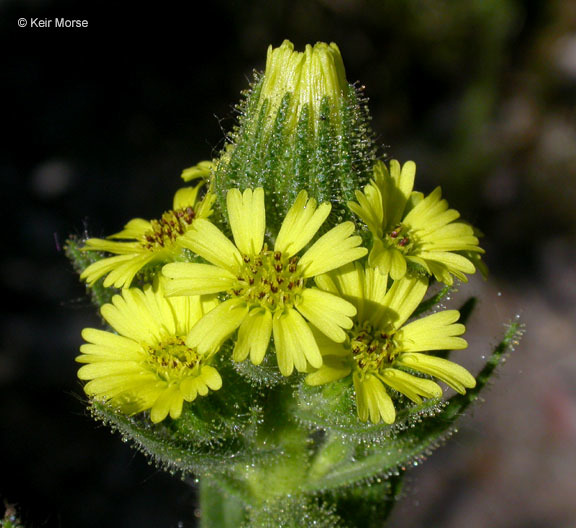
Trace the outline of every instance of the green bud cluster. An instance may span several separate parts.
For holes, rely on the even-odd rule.
[[[354,199],[354,190],[363,187],[370,179],[377,149],[370,126],[370,117],[361,91],[347,82],[340,52],[335,44],[318,43],[312,47],[308,45],[303,53],[294,51],[293,45],[286,40],[279,48],[269,48],[266,69],[263,75],[257,75],[253,85],[244,95],[245,99],[238,107],[240,120],[229,136],[230,142],[224,149],[214,171],[213,184],[221,208],[225,210],[225,194],[231,188],[263,187],[266,191],[267,213],[273,223],[279,223],[300,190],[304,189],[320,203],[328,201],[333,204],[332,220],[327,226],[351,217],[350,211],[345,207],[347,201]]]

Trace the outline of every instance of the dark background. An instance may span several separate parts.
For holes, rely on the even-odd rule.
[[[182,169],[217,153],[234,121],[233,105],[256,69],[264,68],[267,46],[289,38],[300,48],[316,41],[338,42],[350,81],[365,85],[382,154],[418,163],[417,187],[427,192],[440,183],[451,205],[484,231],[490,282],[475,279],[460,292],[480,295],[480,309],[468,332],[470,348],[458,356],[473,370],[502,332],[502,323],[519,313],[529,328],[523,343],[509,359],[484,404],[462,423],[461,432],[423,466],[410,472],[407,490],[390,524],[400,528],[484,528],[567,528],[575,526],[576,420],[576,264],[576,3],[571,0],[379,0],[216,1],[187,4],[188,12],[164,2],[153,7],[51,0],[0,1],[1,92],[3,96],[1,158],[3,228],[0,276],[4,303],[0,349],[0,498],[17,505],[27,527],[194,527],[194,489],[160,471],[85,414],[75,363],[82,328],[99,322],[60,248],[69,234],[101,236],[115,232],[131,217],[154,218],[170,203]],[[19,17],[88,19],[85,29],[18,28]]]

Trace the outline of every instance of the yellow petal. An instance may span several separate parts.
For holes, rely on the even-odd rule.
[[[337,296],[314,288],[308,288],[303,291],[301,298],[301,302],[297,305],[297,310],[312,323],[315,327],[332,340],[339,343],[343,342],[346,338],[346,334],[341,328],[350,329],[353,325],[352,318],[356,313],[356,309],[352,304]]]
[[[319,369],[314,372],[307,375],[305,381],[308,385],[315,386],[326,384],[343,378],[350,374],[351,370],[348,359],[329,356],[324,358],[324,363]]]
[[[193,187],[192,186],[179,189],[174,195],[173,204],[173,209],[175,210],[184,209],[188,207],[192,207],[195,205],[199,191],[204,184],[202,181],[201,183]]]
[[[380,189],[374,184],[369,184],[365,186],[364,193],[355,190],[355,195],[358,203],[352,202],[348,202],[348,206],[368,227],[375,236],[382,236],[382,232],[384,220],[384,214],[382,197]]]
[[[137,242],[131,242],[133,241],[121,242],[111,240],[95,238],[91,238],[87,240],[85,246],[81,249],[84,251],[103,251],[113,253],[117,255],[132,255],[135,253],[142,253],[147,251]],[[115,235],[111,235],[109,238],[115,237],[123,233],[123,231]]]
[[[321,354],[323,357],[328,356],[346,357],[350,356],[350,349],[345,346],[344,343],[338,343],[328,337],[323,333],[318,330],[315,326],[311,326],[312,332]]]
[[[171,296],[194,295],[205,295],[229,290],[238,285],[237,276],[226,269],[209,264],[191,263],[171,263],[164,266],[162,270],[163,275],[168,279],[166,286],[166,295]]]
[[[272,329],[272,316],[270,311],[261,308],[257,308],[250,311],[242,323],[239,329],[238,338],[233,353],[233,357],[234,361],[244,361],[249,355],[253,364],[258,365],[262,362],[270,341]]]
[[[128,240],[133,239],[137,240],[144,234],[152,228],[151,222],[140,218],[136,218],[131,220],[125,225],[123,230],[115,234],[109,236],[106,238],[113,239],[123,239]],[[89,241],[97,239],[89,239],[86,243],[87,246],[91,246],[93,244]]]
[[[210,177],[214,168],[214,162],[206,160],[198,163],[197,165],[184,169],[181,174],[181,178],[186,182],[201,178],[208,180]]]
[[[173,397],[171,402],[169,414],[172,419],[178,419],[181,415],[183,404],[183,398],[179,390]]]
[[[132,253],[125,255],[121,255],[105,258],[95,262],[87,267],[80,276],[81,279],[85,279],[89,285],[93,284],[97,280],[115,270],[116,270],[115,279],[107,281],[112,283],[107,286],[112,286],[116,282],[119,288],[129,287],[133,278],[138,271],[155,258],[154,253]]]
[[[101,311],[103,317],[118,333],[131,339],[137,342],[153,342],[157,341],[162,330],[160,323],[151,315],[144,296],[140,290],[134,289],[124,290],[122,296],[118,295],[114,296],[111,303],[103,305]]]
[[[204,381],[201,377],[197,377],[199,378],[196,378],[197,384],[196,388],[200,396],[206,396],[208,393],[208,388]]]
[[[355,303],[364,296],[365,281],[364,268],[359,262],[353,262],[345,265],[331,273],[333,277],[338,289],[337,293],[341,294],[344,298],[349,299],[353,304]]]
[[[315,277],[315,282],[319,288],[325,291],[338,295],[341,293],[336,279],[336,274],[328,273]]]
[[[309,243],[328,216],[332,206],[326,202],[316,206],[316,200],[312,198],[308,200],[308,196],[306,191],[301,191],[298,195],[293,205],[288,212],[283,222],[277,237],[275,245],[275,250],[284,253],[289,256],[294,255]]]
[[[397,160],[390,160],[390,176],[387,197],[387,226],[393,226],[399,223],[402,219],[406,204],[413,188],[416,169],[416,165],[411,161],[407,162],[401,167]]]
[[[180,391],[183,397],[186,401],[191,402],[195,400],[198,394],[198,390],[197,389],[198,385],[198,381],[197,377],[187,377],[181,381],[180,386]]]
[[[401,279],[405,276],[407,268],[406,262],[404,257],[400,251],[394,248],[385,248],[381,240],[375,238],[369,258],[369,265],[379,269],[380,273],[391,276],[395,280]]]
[[[355,374],[353,377],[356,396],[356,402],[359,419],[366,422],[369,418],[374,423],[378,423],[382,420],[388,424],[394,423],[396,414],[394,406],[392,401],[381,381],[374,376],[368,375],[361,380],[359,376]]]
[[[475,378],[463,367],[451,361],[425,354],[415,353],[409,353],[398,356],[397,363],[418,371],[438,378],[458,392],[464,394],[466,388],[473,388],[476,384]]]
[[[369,321],[376,325],[381,320],[382,303],[387,291],[388,285],[388,276],[382,273],[376,268],[369,266],[363,268],[359,263],[357,266],[360,270],[363,278],[362,283],[363,288],[356,304],[358,307],[358,321]]]
[[[117,374],[100,377],[93,379],[86,384],[84,388],[85,392],[89,395],[109,399],[115,397],[120,394],[132,391],[139,392],[142,388],[151,386],[157,389],[162,389],[166,386],[166,382],[158,381],[153,374],[140,369],[140,371],[136,371],[129,374]]]
[[[379,374],[379,378],[392,388],[403,394],[413,401],[418,404],[422,402],[422,397],[429,398],[439,398],[443,395],[441,387],[431,380],[420,378],[394,368],[388,368]]]
[[[471,274],[475,273],[475,266],[470,260],[463,256],[455,253],[443,251],[427,251],[419,254],[420,257],[428,261],[437,262],[446,265],[451,272],[458,271],[465,273]]]
[[[345,222],[333,228],[318,239],[302,257],[298,263],[301,268],[305,277],[312,277],[330,271],[362,257],[366,255],[368,251],[364,247],[359,247],[362,242],[361,236],[351,236],[354,231],[354,224],[351,222]]]
[[[186,340],[187,346],[196,350],[203,355],[209,355],[214,353],[219,349],[221,345],[241,324],[248,312],[248,308],[242,300],[234,298],[230,299],[219,305],[208,313],[192,328]]]
[[[195,206],[196,218],[199,219],[203,218],[207,218],[213,214],[213,210],[212,207],[216,199],[216,195],[210,191],[205,194],[203,199],[198,202]]]
[[[196,295],[186,295],[188,296],[164,297],[165,302],[165,306],[170,308],[174,322],[174,335],[187,335],[191,329],[205,313],[203,309],[203,299]],[[164,292],[166,296],[166,288]]]
[[[412,314],[423,298],[427,290],[428,282],[425,278],[417,277],[405,277],[402,279],[395,281],[380,304],[381,308],[376,317],[378,326],[384,328],[390,325],[397,329],[401,327],[404,323]]]
[[[265,217],[264,190],[260,187],[252,191],[252,189],[246,189],[242,195],[238,189],[231,189],[227,194],[227,209],[230,221],[230,225],[236,245],[242,254],[251,255],[256,255],[261,251],[263,244],[266,225]]]
[[[208,365],[202,367],[201,374],[202,379],[211,390],[219,390],[222,386],[222,379],[220,375],[216,369]]]
[[[241,266],[242,258],[240,253],[234,244],[215,226],[210,221],[200,218],[193,222],[192,227],[181,237],[180,242],[182,246],[191,250],[213,264],[236,274]]]
[[[289,376],[293,371],[294,367],[301,372],[305,372],[307,368],[307,361],[313,368],[319,368],[322,364],[322,357],[310,328],[300,314],[295,309],[289,309],[285,312],[277,312],[273,318],[273,331],[278,363],[280,371],[284,376]]]
[[[103,281],[103,286],[105,287],[126,288],[130,286],[133,279],[138,272],[148,264],[155,260],[161,260],[164,255],[160,253],[154,253],[149,252],[142,254],[135,254],[120,263],[116,262],[114,266]]]
[[[390,270],[390,275],[393,280],[397,280],[403,278],[405,275],[407,270],[407,266],[405,258],[399,250],[395,249],[391,249],[388,253],[391,259]]]
[[[396,339],[400,345],[401,349],[407,352],[414,352],[434,350],[452,350],[463,349],[467,347],[467,342],[458,336],[462,335],[465,331],[464,325],[460,324],[452,324],[459,319],[459,312],[456,310],[446,310],[422,318],[412,322],[402,327],[396,334]]]
[[[107,354],[111,351],[117,351],[118,354],[127,354],[131,356],[137,356],[141,354],[141,346],[135,341],[129,338],[98,329],[87,328],[82,331],[82,338],[89,343],[94,343],[94,348],[89,354],[98,354],[100,349],[102,354]]]
[[[436,187],[434,191],[416,204],[410,211],[403,220],[403,224],[411,228],[417,229],[421,228],[426,229],[428,222],[433,222],[438,214],[440,214],[447,210],[448,206],[447,202],[441,198],[441,187]]]
[[[140,363],[136,361],[118,360],[111,360],[107,361],[103,361],[91,362],[82,366],[78,371],[78,378],[82,380],[88,380],[107,376],[111,376],[129,374],[139,370],[140,366]]]
[[[181,404],[181,397],[177,388],[175,387],[169,387],[158,397],[151,410],[150,416],[152,423],[158,423],[164,420],[174,405],[174,399],[180,399],[180,406]]]

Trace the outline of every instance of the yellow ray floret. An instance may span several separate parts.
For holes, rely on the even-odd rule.
[[[438,187],[427,197],[413,190],[416,166],[412,161],[401,166],[396,160],[391,160],[389,170],[384,163],[378,162],[374,170],[374,179],[365,187],[364,192],[356,191],[357,202],[349,202],[348,206],[366,224],[373,235],[373,245],[369,258],[370,265],[396,280],[405,276],[408,262],[420,267],[439,281],[451,285],[455,276],[464,282],[467,274],[475,273],[474,256],[484,252],[479,246],[471,226],[457,219],[461,216],[455,209],[449,209],[448,204],[441,196],[441,191]]]
[[[123,230],[105,239],[93,238],[87,239],[83,251],[97,251],[109,253],[117,256],[106,257],[93,263],[82,272],[81,277],[90,285],[100,278],[105,277],[103,284],[106,287],[126,288],[130,286],[136,274],[146,266],[153,263],[159,264],[176,260],[182,253],[181,237],[190,230],[195,221],[211,216],[214,195],[208,192],[202,200],[198,200],[198,193],[204,182],[196,186],[183,188],[176,192],[173,202],[173,209],[164,213],[160,219],[148,221],[139,218],[129,221]]]
[[[352,327],[344,327],[346,338],[338,343],[317,339],[324,364],[306,377],[306,382],[311,385],[322,385],[352,375],[355,391],[358,416],[363,421],[393,423],[397,418],[392,395],[399,392],[415,403],[421,403],[423,398],[440,398],[443,390],[436,382],[421,376],[431,376],[440,380],[462,394],[476,384],[474,377],[463,367],[451,361],[431,355],[431,351],[465,349],[468,343],[461,337],[465,330],[464,325],[457,323],[460,313],[455,310],[442,311],[405,324],[422,300],[427,290],[427,280],[423,278],[407,277],[397,280],[388,288],[388,277],[371,267],[364,267],[357,262],[317,277],[316,283],[326,291],[341,296],[357,308]]]
[[[226,195],[233,242],[208,220],[198,220],[182,238],[182,245],[204,258],[210,264],[192,263],[171,263],[163,267],[163,275],[171,280],[167,285],[168,295],[177,296],[222,292],[225,296],[224,302],[195,325],[188,336],[186,343],[204,353],[211,353],[238,329],[238,336],[233,353],[233,360],[242,361],[249,356],[254,365],[262,362],[272,336],[274,341],[280,372],[287,377],[295,369],[301,371],[322,366],[322,359],[312,328],[316,328],[333,341],[343,341],[346,336],[343,330],[351,328],[356,310],[353,305],[330,292],[322,291],[307,283],[310,278],[337,268],[367,255],[367,249],[360,247],[361,238],[354,235],[354,226],[350,221],[339,224],[322,236],[300,257],[296,254],[310,243],[330,212],[330,203],[319,204],[304,191],[300,192],[284,220],[271,251],[264,241],[266,229],[266,214],[263,188],[241,191],[234,189]]]
[[[103,401],[129,415],[149,410],[151,422],[158,423],[169,415],[174,419],[180,417],[184,401],[193,401],[198,395],[205,396],[209,390],[219,390],[223,382],[218,372],[211,364],[211,356],[200,354],[197,350],[186,345],[185,338],[196,322],[218,304],[215,300],[194,296],[166,299],[162,280],[155,287],[151,285],[141,289],[126,289],[102,307],[102,316],[117,333],[90,328],[84,329],[82,335],[86,343],[80,347],[81,355],[75,359],[84,365],[78,370],[78,377],[86,381],[85,392],[92,398]]]

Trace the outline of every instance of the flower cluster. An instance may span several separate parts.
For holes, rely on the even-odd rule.
[[[413,315],[422,302],[432,280],[451,285],[455,277],[463,281],[473,272],[482,250],[471,226],[459,220],[459,212],[449,208],[438,187],[428,197],[414,190],[415,163],[371,161],[373,178],[361,189],[359,177],[333,186],[357,200],[329,197],[295,178],[303,166],[298,165],[290,188],[296,189],[285,209],[277,207],[279,185],[257,174],[249,186],[232,173],[243,150],[226,149],[219,160],[201,163],[183,173],[183,180],[203,179],[199,185],[178,190],[171,209],[155,220],[134,219],[108,239],[89,238],[82,251],[98,257],[80,275],[89,284],[119,290],[100,310],[110,330],[85,329],[79,362],[83,364],[78,373],[90,398],[102,401],[128,415],[149,411],[151,422],[180,418],[185,403],[227,387],[222,365],[249,361],[258,368],[269,354],[282,376],[316,387],[347,379],[354,390],[358,417],[362,421],[395,423],[397,407],[442,397],[441,381],[460,393],[475,386],[475,379],[467,370],[436,352],[463,349],[467,346],[457,310],[444,310],[414,320]],[[284,137],[295,133],[295,126],[320,134],[338,112],[325,110],[346,90],[345,76],[337,46],[318,45],[299,55],[287,43],[269,53],[270,70],[263,83],[261,116],[273,111],[282,117],[282,108],[294,93],[291,118],[285,121]],[[277,81],[283,75],[290,81],[285,86]],[[308,128],[305,119],[317,119]]]
[[[209,191],[197,202],[198,187],[177,191],[173,210],[150,222],[135,218],[122,232],[110,237],[134,240],[129,242],[87,240],[85,250],[104,250],[121,256],[104,258],[89,266],[82,275],[91,283],[107,272],[105,283],[128,287],[138,271],[154,261],[165,263],[155,282],[139,288],[126,288],[101,309],[103,316],[115,333],[86,328],[79,377],[88,381],[84,390],[92,397],[106,400],[129,415],[150,409],[152,422],[180,416],[183,403],[222,387],[222,378],[211,364],[227,340],[233,341],[232,360],[259,365],[272,347],[282,376],[303,372],[309,385],[322,385],[351,375],[360,420],[395,422],[394,398],[400,393],[418,404],[424,398],[440,398],[443,389],[429,377],[435,377],[461,393],[475,385],[475,379],[461,366],[427,352],[467,347],[457,310],[446,310],[405,324],[421,302],[428,288],[428,278],[407,269],[406,261],[416,262],[438,279],[473,271],[473,265],[462,255],[448,250],[479,250],[467,224],[453,222],[458,215],[434,194],[420,199],[412,193],[413,163],[402,169],[393,161],[390,173],[378,162],[374,180],[350,207],[366,224],[375,236],[367,262],[362,259],[370,252],[362,246],[353,221],[345,221],[316,236],[332,211],[329,202],[319,204],[302,189],[276,232],[266,225],[265,189],[228,190],[226,201],[231,240],[208,218],[214,198]],[[387,236],[397,244],[382,245]],[[391,224],[396,230],[383,235]],[[194,256],[187,259],[184,249]]]

